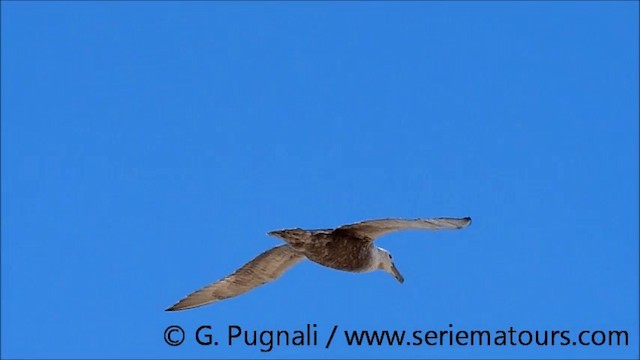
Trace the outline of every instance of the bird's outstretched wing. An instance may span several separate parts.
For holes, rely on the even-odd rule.
[[[396,231],[414,229],[436,230],[443,229],[460,229],[468,226],[472,222],[469,216],[464,218],[441,218],[419,219],[394,219],[392,218],[366,221],[342,226],[334,230],[334,232],[343,234],[348,233],[353,236],[366,240],[372,241],[381,236]]]
[[[288,245],[280,245],[264,252],[228,276],[189,295],[177,303],[166,310],[171,311],[188,309],[205,305],[221,300],[239,295],[279,277],[289,268],[297,263],[304,258],[304,255],[299,254]]]

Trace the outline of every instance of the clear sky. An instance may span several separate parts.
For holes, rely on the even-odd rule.
[[[310,358],[638,358],[638,349],[638,2],[400,2],[241,2],[2,2],[2,358]],[[401,285],[386,273],[350,274],[304,261],[276,281],[241,296],[197,309],[170,313],[163,310],[191,292],[226,275],[281,240],[266,236],[269,230],[292,227],[327,228],[371,218],[471,216],[474,224],[460,231],[391,233],[376,243],[390,251],[407,281]],[[574,341],[580,331],[627,330],[629,346],[507,346],[347,345],[344,330],[456,330],[508,331],[511,326],[517,331],[569,331]],[[276,346],[268,353],[237,338],[230,347],[226,340],[228,325],[251,331],[304,329],[316,323],[318,346]],[[167,346],[163,334],[168,325],[181,325],[187,336],[182,346]],[[208,324],[219,346],[200,346],[194,339],[195,329]],[[324,346],[335,324],[339,327],[329,350]]]

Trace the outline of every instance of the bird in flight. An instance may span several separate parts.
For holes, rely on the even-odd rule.
[[[324,266],[339,270],[362,273],[377,270],[387,271],[401,283],[405,280],[396,267],[389,252],[374,245],[373,241],[379,237],[395,231],[412,229],[433,230],[466,228],[471,222],[471,217],[459,218],[397,219],[392,218],[364,221],[331,229],[305,230],[298,228],[272,231],[267,234],[282,239],[285,243],[265,251],[229,275],[214,283],[192,293],[165,310],[172,311],[190,309],[240,295],[256,287],[274,280],[279,277],[287,270],[305,258]]]

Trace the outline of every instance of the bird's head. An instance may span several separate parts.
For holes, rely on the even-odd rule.
[[[392,259],[391,254],[387,250],[380,248],[376,248],[376,256],[378,263],[378,268],[387,272],[396,278],[400,283],[404,283],[404,278],[396,267]]]

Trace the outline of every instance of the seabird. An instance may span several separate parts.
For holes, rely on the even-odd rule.
[[[436,230],[443,229],[460,229],[468,226],[471,222],[471,217],[460,218],[398,219],[391,218],[365,221],[338,227],[334,229],[304,230],[299,228],[272,231],[267,234],[282,239],[287,243],[267,250],[231,274],[214,283],[194,292],[165,310],[172,311],[190,309],[240,295],[258,286],[274,280],[282,275],[285,271],[305,258],[324,266],[335,269],[352,272],[368,272],[380,269],[389,273],[401,283],[405,281],[392,260],[391,253],[372,244],[375,239],[388,233],[401,230],[416,229]]]

